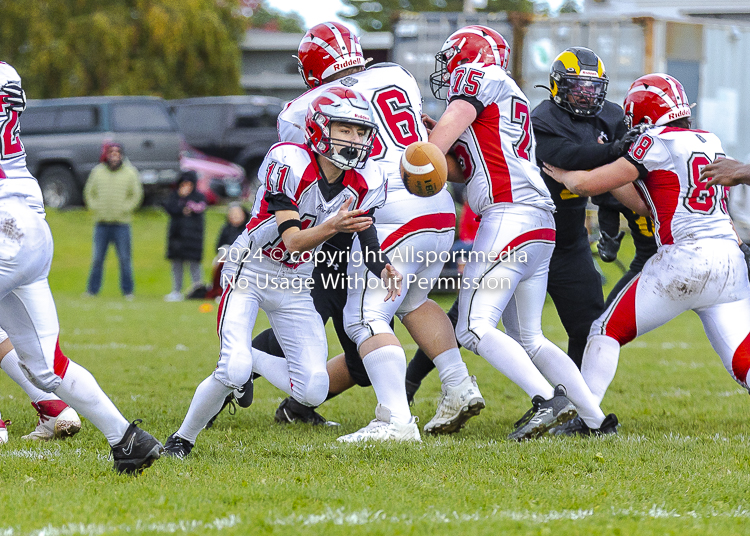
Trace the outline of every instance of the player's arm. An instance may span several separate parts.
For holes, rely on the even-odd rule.
[[[649,217],[651,216],[650,211],[648,207],[640,196],[632,183],[630,183],[610,191],[616,199],[636,213],[642,216]]]
[[[622,157],[609,164],[587,171],[567,171],[546,163],[543,164],[545,173],[558,182],[564,184],[569,191],[580,196],[593,196],[614,190],[633,182],[639,178],[640,170],[626,158]]]
[[[450,182],[463,184],[465,181],[465,177],[462,169],[455,155],[452,152],[445,155],[447,164],[447,180]]]
[[[279,233],[287,250],[292,253],[299,253],[313,249],[340,232],[351,233],[363,231],[372,225],[372,218],[364,215],[366,211],[360,209],[354,210],[348,210],[354,198],[350,197],[344,203],[336,215],[320,225],[315,226],[302,230],[299,212],[287,208],[274,211]]]
[[[744,183],[750,185],[750,164],[743,164],[735,160],[727,158],[721,158],[706,166],[701,170],[700,181],[708,181],[707,186],[717,185],[729,186],[733,186]]]
[[[436,145],[446,154],[451,148],[465,130],[473,123],[477,116],[477,110],[475,105],[462,98],[456,98],[451,101],[443,114],[432,130],[427,140]]]
[[[566,138],[535,129],[534,133],[537,141],[536,154],[538,160],[560,167],[571,170],[586,170],[602,166],[612,162],[625,154],[635,138],[624,138],[611,143],[577,143]]]
[[[377,235],[377,231],[374,225],[373,225],[362,231],[358,232],[358,236],[365,265],[369,271],[375,274],[379,274],[384,283],[387,290],[387,294],[383,301],[394,300],[401,295],[401,283],[403,279],[402,275],[394,268],[386,254],[382,250]]]

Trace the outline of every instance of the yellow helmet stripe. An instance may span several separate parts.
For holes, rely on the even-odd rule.
[[[577,56],[573,52],[565,51],[556,58],[556,61],[560,61],[566,69],[566,71],[569,69],[574,69],[576,74],[580,74],[580,67]],[[601,67],[601,60],[600,65]]]

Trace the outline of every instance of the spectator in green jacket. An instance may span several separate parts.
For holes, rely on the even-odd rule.
[[[114,242],[120,265],[120,284],[121,290],[126,299],[133,299],[134,287],[131,251],[131,232],[130,223],[134,212],[141,204],[143,197],[143,190],[137,169],[124,157],[122,146],[118,143],[104,142],[102,154],[103,161],[92,169],[84,190],[84,199],[87,207],[94,213],[95,223],[93,239],[93,259],[87,287],[87,295],[97,295],[101,287],[103,272],[103,266],[109,244]]]

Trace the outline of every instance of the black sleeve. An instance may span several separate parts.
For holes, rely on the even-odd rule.
[[[172,216],[178,216],[182,215],[184,206],[181,202],[179,195],[175,192],[172,192],[163,203],[163,206],[168,214]]]
[[[452,97],[450,101],[451,102],[455,100],[463,100],[467,102],[473,106],[477,113],[477,117],[481,114],[485,107],[477,98],[468,96],[461,94],[457,94]]]
[[[298,211],[298,208],[289,197],[282,193],[276,193],[266,192],[264,198],[268,205],[268,212],[272,214],[280,210],[289,210]]]
[[[624,157],[638,169],[639,175],[638,179],[642,180],[645,179],[648,174],[647,168],[642,164],[633,159],[630,154],[626,154]]]
[[[600,206],[598,212],[598,221],[600,230],[607,233],[611,237],[616,237],[620,229],[620,213],[619,211],[608,206]]]
[[[603,144],[595,143],[583,144],[575,143],[563,137],[547,134],[534,129],[537,143],[536,150],[536,156],[538,160],[566,170],[587,170],[602,166],[616,160],[616,156],[612,154],[612,143]]]
[[[375,225],[372,225],[364,231],[357,233],[360,241],[362,252],[364,256],[364,264],[372,273],[379,277],[385,267],[390,261],[386,254],[381,250]]]

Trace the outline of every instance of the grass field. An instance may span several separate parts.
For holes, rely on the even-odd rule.
[[[259,379],[253,406],[234,415],[222,414],[213,428],[201,434],[190,458],[184,461],[162,459],[137,479],[113,473],[106,439],[86,421],[81,433],[65,442],[33,443],[20,439],[36,424],[36,416],[23,392],[3,374],[0,378],[0,411],[13,421],[9,443],[0,448],[0,536],[132,533],[279,534],[750,534],[750,436],[747,423],[750,397],[732,381],[708,343],[696,315],[689,313],[624,348],[617,376],[604,401],[603,410],[616,412],[622,424],[619,436],[595,439],[551,438],[517,445],[504,438],[530,403],[525,394],[479,357],[463,352],[470,370],[477,377],[488,407],[455,437],[424,437],[421,445],[340,445],[335,437],[358,429],[372,419],[376,400],[372,390],[357,388],[321,406],[323,415],[342,424],[341,430],[277,425],[271,416],[284,394]],[[144,418],[143,427],[163,440],[180,425],[196,386],[214,367],[218,351],[214,312],[200,312],[198,302],[165,303],[162,296],[170,291],[169,265],[164,258],[166,217],[156,210],[140,212],[134,225],[136,300],[128,303],[119,296],[114,255],[111,250],[102,295],[93,299],[82,298],[90,260],[92,226],[88,213],[76,211],[48,214],[57,247],[50,279],[61,323],[61,346],[67,355],[89,369],[128,419]],[[432,417],[439,394],[439,381],[435,373],[425,380],[412,411],[425,423]],[[544,318],[545,332],[552,341],[565,348],[565,335],[549,303]],[[217,210],[209,215],[207,251],[211,250],[223,216]],[[396,330],[411,357],[415,346],[399,324]],[[618,277],[615,267],[605,266],[610,284]],[[329,337],[331,356],[340,351],[335,337]],[[438,298],[447,309],[453,296]],[[264,318],[255,329],[267,327]]]

